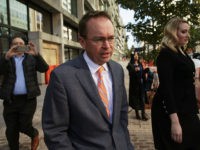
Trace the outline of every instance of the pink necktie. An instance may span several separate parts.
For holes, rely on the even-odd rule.
[[[103,82],[103,78],[102,73],[104,69],[105,68],[101,66],[98,70],[97,72],[98,78],[98,85],[97,83],[98,87],[98,91],[102,101],[106,109],[106,111],[109,118],[110,115],[109,106],[107,92],[105,86]]]

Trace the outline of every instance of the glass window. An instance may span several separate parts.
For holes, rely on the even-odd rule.
[[[43,19],[42,13],[38,12],[38,11],[31,8],[29,8],[29,12],[30,24],[30,31],[44,31],[42,30],[43,28],[43,23],[42,25]]]
[[[81,52],[82,51],[78,49],[74,49],[67,47],[65,47],[65,52],[64,50],[65,57],[65,61],[71,60],[72,59],[78,56]]]
[[[79,54],[79,50],[77,49],[72,49],[71,53],[72,51],[72,59],[78,56]]]
[[[47,33],[52,34],[52,14],[49,12],[45,10],[40,8],[33,5],[30,5],[29,10],[29,21],[30,31],[41,31]]]
[[[9,50],[9,42],[8,38],[2,37],[0,37],[0,52],[5,52]]]
[[[73,42],[74,41],[78,41],[78,31],[77,31],[73,29],[72,28],[72,33],[71,31],[72,37]]]
[[[77,17],[77,0],[72,0],[71,3],[71,14],[72,14]]]
[[[8,28],[4,27],[0,27],[0,52],[4,52],[8,50],[9,48],[9,35]]]
[[[90,8],[86,5],[84,5],[84,14],[90,11]]]
[[[41,11],[42,15],[42,31],[47,33],[52,34],[52,20],[51,17],[52,19],[51,13],[50,13],[46,11]]]
[[[71,14],[77,17],[77,0],[62,0],[62,5],[63,9],[64,9]]]
[[[9,35],[8,28],[4,27],[1,27],[0,25],[0,37],[8,37]]]
[[[0,5],[0,24],[8,24],[7,10],[7,5],[6,0],[1,0]]]
[[[22,39],[26,42],[24,43],[28,43],[28,33],[26,32],[14,30],[11,30],[10,36],[12,37],[17,35],[18,36],[22,37]]]
[[[68,26],[67,22],[64,22],[63,31],[63,37],[69,39],[67,40],[78,41],[78,31],[77,30],[73,28]]]
[[[9,1],[10,3],[10,10],[11,26],[12,26],[27,30],[28,29],[27,14],[27,6],[21,3],[16,0],[11,0]]]
[[[72,31],[69,27],[65,27],[64,25],[63,30],[63,37],[69,39],[67,40],[72,40]]]
[[[65,10],[71,14],[71,0],[62,0],[62,6]]]
[[[65,61],[71,60],[70,59],[70,53],[69,48],[66,48],[65,46],[64,56],[65,54]]]

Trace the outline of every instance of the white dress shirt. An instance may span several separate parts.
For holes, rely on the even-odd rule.
[[[16,72],[16,82],[15,82],[13,94],[16,95],[27,94],[27,92],[25,80],[23,66],[23,64],[22,64],[25,57],[25,55],[21,55],[23,56],[14,56]]]
[[[113,96],[112,83],[112,79],[111,74],[108,67],[106,63],[101,66],[103,66],[105,70],[102,72],[103,80],[105,86],[107,91],[109,104],[110,117],[110,121],[112,122],[113,106]],[[88,56],[86,52],[84,52],[83,56],[88,66],[92,76],[97,87],[98,79],[97,72],[100,66],[100,65],[94,63]]]

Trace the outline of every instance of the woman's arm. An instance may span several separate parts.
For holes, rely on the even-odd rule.
[[[172,113],[174,114],[170,114],[171,126],[171,137],[174,141],[178,143],[182,143],[182,130],[181,126],[179,122],[179,119],[177,113]]]

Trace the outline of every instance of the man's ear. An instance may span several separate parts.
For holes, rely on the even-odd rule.
[[[81,46],[85,49],[85,40],[82,36],[78,35],[79,42]]]

